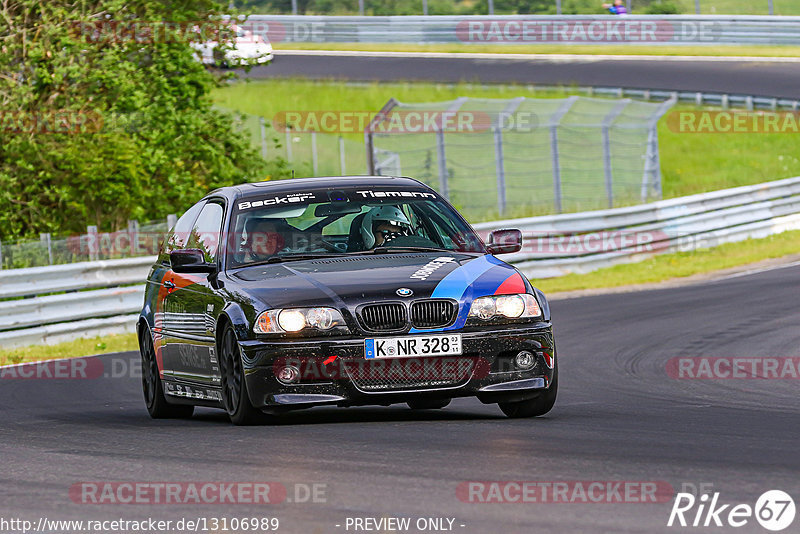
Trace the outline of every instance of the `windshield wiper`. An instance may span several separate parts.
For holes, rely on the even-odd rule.
[[[242,266],[244,267],[248,267],[268,264],[272,264],[295,261],[299,261],[313,259],[320,259],[343,256],[345,254],[327,254],[305,253],[299,253],[297,254],[292,254],[276,256],[273,256],[266,260],[248,263]]]
[[[410,251],[415,252],[452,252],[454,251],[442,248],[429,247],[409,246],[386,247],[380,246],[373,249],[369,250],[352,253],[350,254],[389,254],[395,252],[406,252]]]

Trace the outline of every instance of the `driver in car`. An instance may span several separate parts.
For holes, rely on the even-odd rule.
[[[389,205],[385,205],[372,208],[363,218],[360,231],[364,244],[365,249],[371,249],[389,244],[393,240],[399,237],[412,235],[413,231],[411,223],[404,213],[397,207]]]
[[[286,228],[288,225],[283,220],[275,219],[257,219],[248,225],[246,244],[244,248],[245,253],[244,260],[246,262],[264,261],[274,255],[285,247],[286,243]]]

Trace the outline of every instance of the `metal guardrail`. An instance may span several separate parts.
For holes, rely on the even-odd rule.
[[[0,348],[12,348],[34,344],[52,344],[79,338],[133,332],[136,320],[144,299],[144,281],[156,257],[142,257],[0,271],[0,300],[0,316]]]
[[[38,297],[15,301],[0,308],[0,331],[32,327],[62,322],[81,320],[88,317],[99,318],[109,314],[118,315],[125,312],[132,313],[140,310],[144,299],[144,285],[131,286]]]
[[[750,238],[758,238],[793,229],[800,229],[800,176],[766,183],[665,200],[643,205],[605,210],[490,222],[473,225],[484,238],[493,229],[513,227],[523,230],[524,246],[522,251],[504,258],[517,266],[530,278],[543,278],[590,271],[619,263],[640,261],[661,253],[698,249]],[[144,286],[138,283],[145,279],[155,257],[136,258],[14,270],[0,272],[0,298],[5,298],[0,309],[0,348],[7,348],[39,343],[54,343],[84,336],[93,336],[133,331],[137,315],[142,305]],[[84,291],[53,295],[47,293],[78,290]]]
[[[705,45],[737,44],[800,45],[800,17],[731,15],[630,15],[623,17],[604,15],[560,15],[432,16],[336,16],[250,15],[247,21],[240,26],[269,39],[272,43],[291,42],[316,43],[500,43],[517,44],[554,43],[562,44]]]
[[[531,278],[548,278],[573,273],[583,273],[620,263],[640,261],[661,253],[699,249],[751,238],[758,238],[793,229],[800,229],[800,176],[783,180],[666,200],[638,206],[597,211],[482,223],[473,226],[484,236],[492,230],[505,227],[520,228],[523,232],[523,250],[504,259],[513,263]]]
[[[117,286],[139,283],[143,281],[155,260],[154,255],[125,259],[75,263],[71,264],[8,270],[0,271],[0,300],[16,297],[41,295],[51,293]]]
[[[640,100],[662,102],[673,99],[679,102],[692,103],[698,106],[718,106],[724,110],[737,108],[749,111],[760,110],[776,111],[781,110],[800,111],[800,99],[789,99],[764,96],[684,91],[676,91],[637,89],[617,87],[583,86],[569,87],[570,93],[583,94],[590,96],[598,96],[622,98],[636,98]],[[537,85],[534,89],[544,91],[564,91],[564,86],[541,86]]]

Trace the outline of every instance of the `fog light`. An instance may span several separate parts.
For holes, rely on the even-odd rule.
[[[536,365],[536,359],[533,353],[526,351],[520,351],[515,357],[515,364],[519,370],[528,370],[532,368]]]
[[[294,384],[298,382],[300,378],[300,372],[298,368],[292,365],[291,365],[280,368],[276,374],[276,378],[283,384],[287,385]]]

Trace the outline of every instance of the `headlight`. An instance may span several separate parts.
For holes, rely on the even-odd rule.
[[[501,296],[496,299],[496,308],[498,314],[511,318],[517,318],[522,316],[525,311],[525,301],[521,295],[509,295],[507,296]]]
[[[320,330],[328,330],[333,327],[336,320],[334,316],[334,312],[339,313],[330,308],[313,308],[307,311],[305,318],[309,325]]]
[[[345,322],[340,312],[334,308],[316,307],[312,308],[278,309],[268,310],[259,315],[255,322],[254,329],[255,333],[263,334],[293,332],[297,332],[307,328],[311,328],[322,331],[326,331],[338,326],[344,326]]]
[[[291,332],[296,332],[302,330],[306,325],[306,319],[304,313],[298,310],[282,310],[278,316],[278,324],[284,331]]]
[[[541,310],[534,296],[529,294],[514,294],[512,295],[506,295],[479,297],[473,301],[469,312],[469,316],[483,320],[489,320],[498,317],[513,318],[533,318],[542,316]]]

